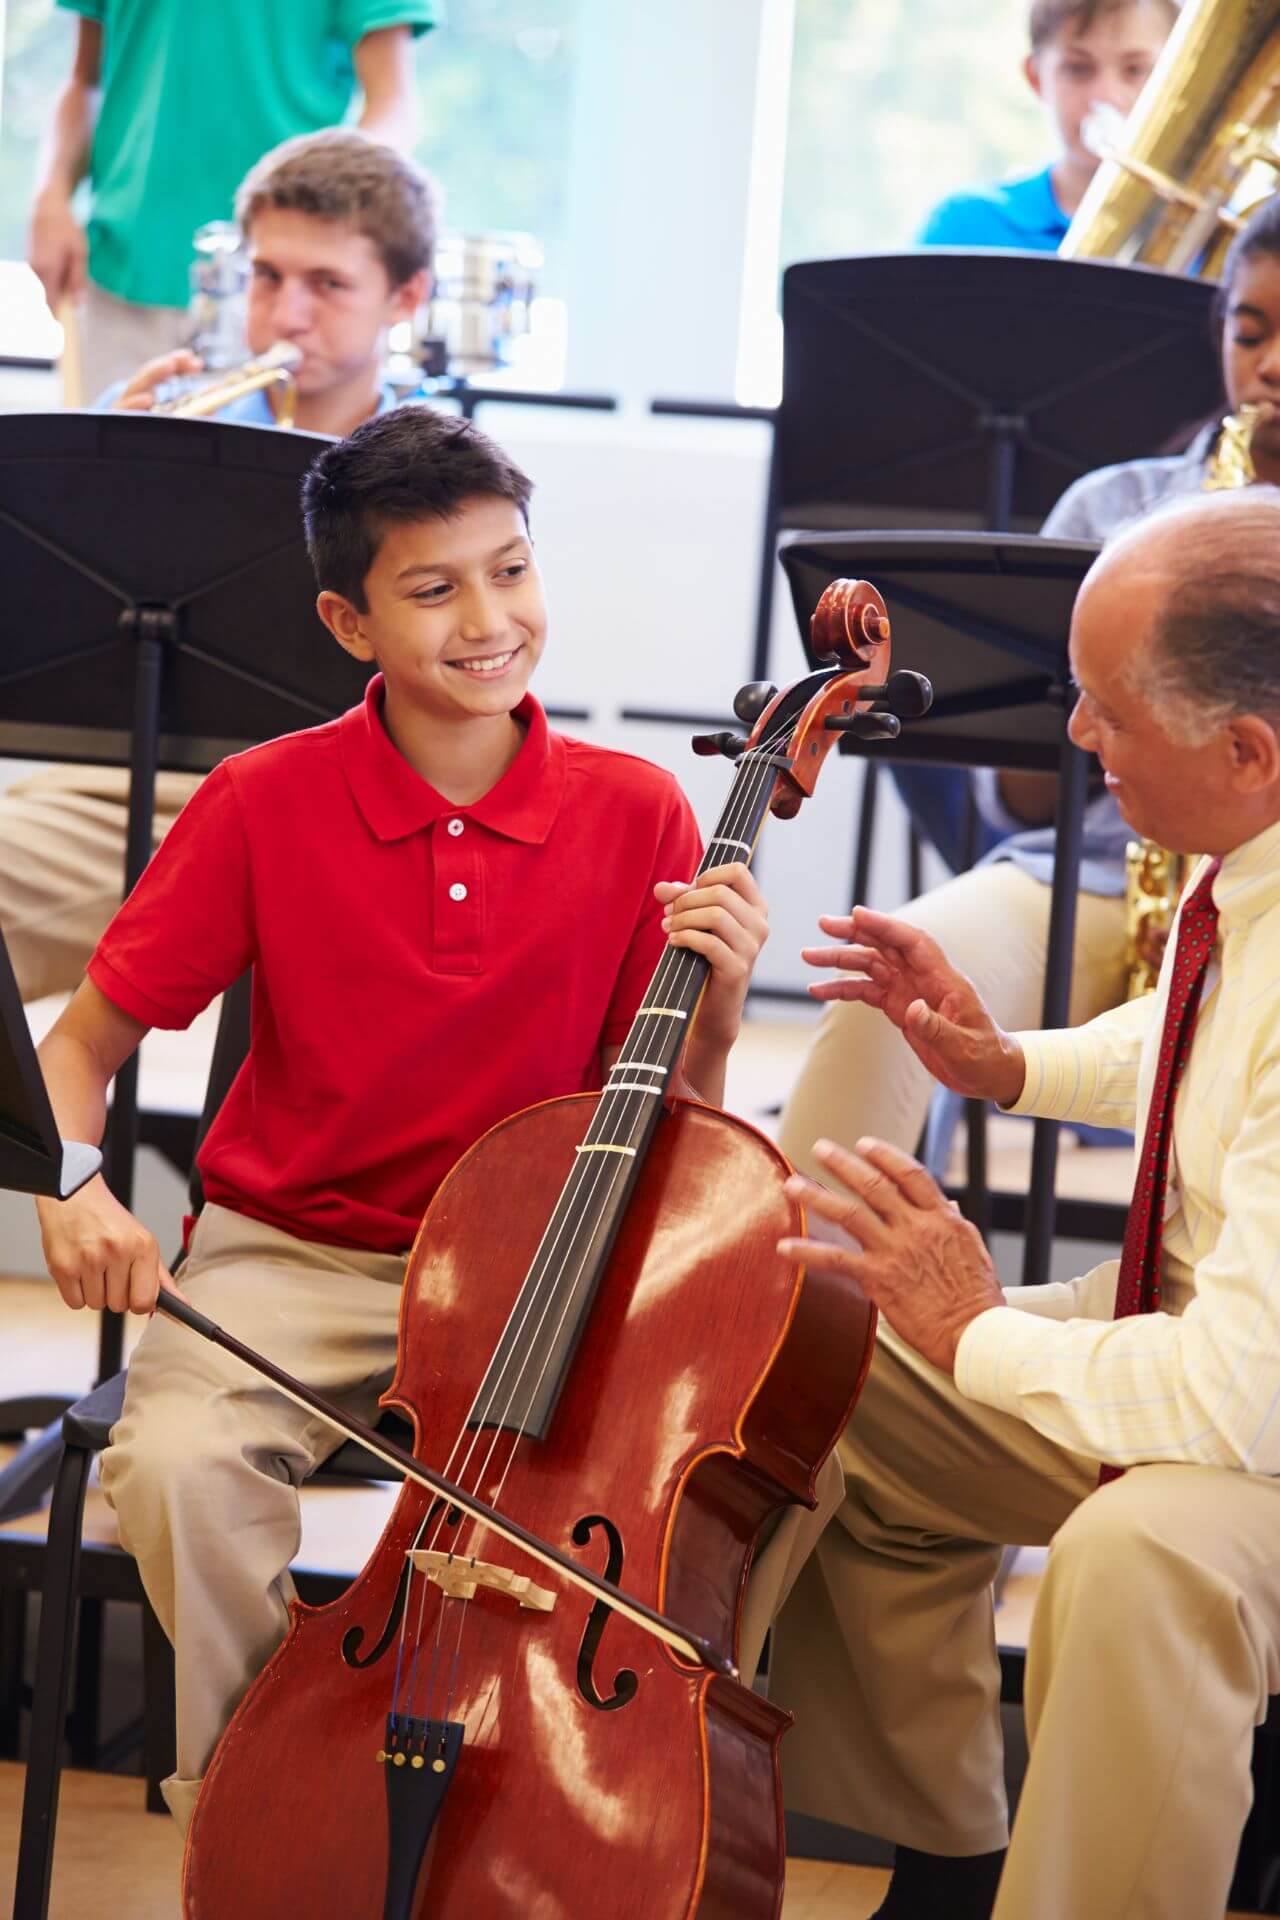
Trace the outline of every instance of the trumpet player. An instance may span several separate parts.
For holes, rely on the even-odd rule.
[[[340,437],[397,402],[382,378],[388,328],[411,314],[429,290],[436,221],[435,190],[418,167],[394,149],[354,129],[333,129],[287,141],[254,166],[238,190],[237,211],[252,263],[247,319],[250,349],[257,355],[281,339],[297,347],[295,426]],[[125,769],[53,765],[0,793],[0,921],[24,1000],[73,989],[120,898],[126,837],[129,775]],[[178,352],[150,362],[102,403],[136,411],[150,409],[159,383],[199,368],[193,355]],[[158,843],[199,782],[191,776],[162,772],[156,784],[155,837]],[[232,403],[217,417],[265,426],[276,423],[268,392],[261,388]]]
[[[413,41],[436,24],[435,0],[356,0],[339,8],[326,0],[222,0],[214,7],[169,0],[57,0],[78,18],[73,66],[55,103],[32,209],[27,255],[54,313],[79,319],[85,395],[91,397],[139,362],[182,339],[192,232],[229,213],[237,181],[252,162],[287,137],[345,121],[358,89],[362,129],[402,148],[411,147],[420,130]],[[82,229],[72,205],[80,180],[89,188],[89,220]]]

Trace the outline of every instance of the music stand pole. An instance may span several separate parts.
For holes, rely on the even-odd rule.
[[[134,697],[124,888],[126,896],[137,883],[151,856],[159,737],[160,704],[165,662],[165,644],[174,631],[174,615],[167,607],[128,607],[121,615],[120,625],[133,635],[135,650]],[[138,1131],[139,1052],[135,1051],[116,1074],[108,1129],[104,1149],[104,1177],[113,1194],[127,1210],[132,1211]],[[96,1383],[100,1384],[120,1370],[123,1357],[123,1316],[105,1307],[101,1313]]]

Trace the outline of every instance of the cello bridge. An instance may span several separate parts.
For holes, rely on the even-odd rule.
[[[421,1572],[447,1596],[467,1600],[472,1599],[479,1588],[486,1588],[510,1597],[522,1608],[550,1612],[557,1602],[555,1593],[534,1583],[528,1576],[517,1574],[512,1569],[437,1549],[411,1549],[407,1556],[415,1571]]]

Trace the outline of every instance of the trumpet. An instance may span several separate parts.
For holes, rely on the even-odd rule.
[[[287,429],[293,427],[297,402],[296,370],[303,357],[300,349],[291,342],[277,341],[264,353],[237,367],[221,371],[208,381],[174,399],[160,403],[151,411],[176,417],[203,417],[217,412],[236,399],[260,389],[278,386],[281,390],[276,405],[276,424]]]

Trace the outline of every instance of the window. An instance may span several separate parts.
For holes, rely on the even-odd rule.
[[[779,263],[892,251],[909,246],[927,211],[945,193],[1045,163],[1050,145],[1041,110],[1022,74],[1029,0],[797,0]]]

